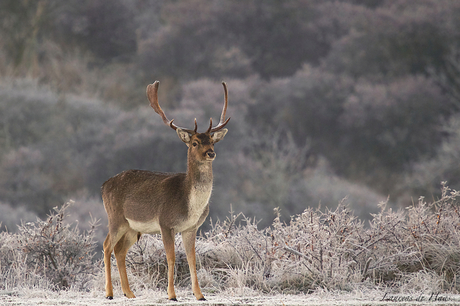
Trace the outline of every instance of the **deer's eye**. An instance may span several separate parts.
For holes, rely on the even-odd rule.
[[[191,144],[195,147],[199,144],[197,142],[193,142],[193,144]]]

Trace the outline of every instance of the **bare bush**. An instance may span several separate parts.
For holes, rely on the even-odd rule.
[[[96,271],[93,260],[95,246],[94,237],[95,222],[89,231],[81,233],[77,226],[73,227],[64,223],[66,212],[71,203],[69,202],[49,214],[48,220],[41,220],[25,223],[19,226],[19,232],[15,234],[2,233],[0,240],[0,266],[3,280],[11,286],[36,286],[38,282],[45,282],[47,288],[64,289],[75,287],[79,289],[86,289],[92,279],[91,277]],[[27,280],[25,284],[20,281]]]

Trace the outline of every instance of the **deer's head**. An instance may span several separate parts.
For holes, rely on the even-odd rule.
[[[212,117],[208,128],[205,133],[197,133],[197,123],[195,118],[194,128],[193,130],[179,127],[173,123],[174,119],[168,120],[164,112],[161,108],[158,101],[158,95],[159,81],[155,81],[154,83],[147,86],[146,92],[152,108],[161,116],[164,123],[168,126],[175,130],[179,137],[188,147],[188,151],[189,159],[200,162],[213,161],[217,155],[214,151],[214,144],[223,139],[228,130],[224,128],[231,118],[225,119],[228,102],[228,90],[225,82],[222,83],[224,88],[225,100],[218,126],[212,127]]]

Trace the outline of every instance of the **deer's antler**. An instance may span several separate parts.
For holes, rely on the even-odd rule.
[[[155,81],[153,84],[149,84],[146,90],[147,96],[150,102],[151,107],[155,110],[156,113],[160,115],[164,123],[169,126],[175,130],[179,128],[191,134],[197,134],[197,122],[195,118],[194,126],[194,130],[186,129],[178,126],[173,123],[174,119],[170,120],[167,118],[164,112],[161,108],[158,101],[158,93],[159,81]],[[216,127],[212,128],[212,118],[210,119],[210,123],[209,127],[205,133],[213,133],[221,129],[229,122],[230,118],[225,120],[226,112],[228,104],[228,92],[227,87],[225,82],[222,82],[224,89],[225,98],[224,105],[221,115],[219,123]]]
[[[230,118],[229,118],[226,120],[225,121],[227,107],[228,105],[228,91],[227,86],[225,82],[222,82],[222,84],[224,88],[224,107],[223,107],[219,123],[218,124],[216,127],[212,128],[212,117],[210,120],[210,124],[208,130],[207,129],[206,133],[213,133],[220,130],[221,129],[229,122]]]
[[[173,123],[174,119],[170,120],[167,118],[164,112],[161,108],[158,101],[158,95],[159,81],[155,81],[153,84],[149,84],[147,87],[146,92],[148,98],[150,102],[151,107],[155,110],[156,113],[160,115],[164,123],[168,126],[169,126],[175,130],[179,128],[189,133],[194,134],[197,132],[197,123],[195,118],[195,125],[194,130],[187,129],[180,127],[179,127]]]

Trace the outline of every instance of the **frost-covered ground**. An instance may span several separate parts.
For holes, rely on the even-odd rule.
[[[118,293],[113,300],[105,300],[103,291],[84,292],[68,291],[62,291],[56,292],[39,290],[17,291],[0,291],[0,305],[126,305],[140,306],[149,305],[273,305],[306,305],[310,306],[319,305],[460,305],[460,295],[420,293],[389,295],[381,291],[355,292],[350,293],[336,292],[320,292],[308,295],[286,295],[282,294],[268,295],[259,295],[255,292],[248,291],[242,292],[228,292],[217,294],[206,293],[207,301],[196,301],[194,297],[190,292],[182,291],[177,291],[179,302],[168,301],[166,292],[147,290],[139,292],[135,299],[127,299]]]

